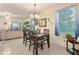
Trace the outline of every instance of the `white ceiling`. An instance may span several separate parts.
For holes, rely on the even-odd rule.
[[[18,13],[33,13],[34,9],[33,11],[34,7],[32,3],[3,3],[1,4],[0,5],[0,12],[5,12]],[[38,13],[54,5],[56,4],[54,3],[50,4],[52,3],[42,3],[44,4],[40,3],[42,4],[37,4],[36,7],[36,12]]]
[[[0,3],[0,15],[2,13],[6,14],[4,13],[8,13],[11,14],[9,13],[16,15],[20,15],[18,16],[25,18],[23,17],[28,17],[28,15],[32,14],[34,11],[34,4],[32,3]],[[47,9],[52,6],[57,5],[54,3],[38,3],[40,4],[36,4],[36,8],[35,8],[37,13],[41,13],[40,12],[45,10],[46,9]]]

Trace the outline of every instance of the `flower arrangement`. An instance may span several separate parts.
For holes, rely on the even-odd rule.
[[[27,29],[28,31],[30,26],[28,21],[27,21],[25,22],[24,22],[23,26],[23,30],[27,31]]]

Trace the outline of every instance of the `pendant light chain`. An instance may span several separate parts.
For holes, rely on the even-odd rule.
[[[35,19],[40,17],[38,16],[40,15],[35,14],[37,13],[36,10],[36,4],[32,5],[34,6],[34,10],[32,15],[30,16]]]
[[[34,17],[35,19],[36,9],[36,4],[34,4]]]

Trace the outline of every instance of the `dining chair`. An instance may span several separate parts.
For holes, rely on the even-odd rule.
[[[39,34],[41,33],[41,29],[37,29],[36,31],[38,35]]]
[[[30,40],[29,31],[30,30],[25,31],[24,29],[23,32],[23,45],[24,43],[26,47],[28,39],[30,42],[29,38]]]
[[[31,44],[29,46],[29,50],[32,45],[33,47],[33,55],[35,51],[35,50],[39,48],[40,46],[42,50],[43,45],[42,47],[42,45],[43,41],[38,39],[41,39],[41,36],[40,38],[36,38],[34,35],[30,35],[31,38],[30,41]],[[37,41],[37,42],[36,43],[36,41]],[[37,47],[36,48],[36,46],[37,46]]]
[[[34,39],[35,39],[34,35],[36,35],[36,32],[32,31],[29,31],[29,38],[30,36],[29,43],[30,41],[29,48],[30,51],[31,46],[35,45],[34,44]]]
[[[29,47],[29,51],[32,45],[33,47],[33,55],[36,48],[34,44],[35,44],[35,39],[36,39],[35,35],[37,35],[37,33],[33,31],[29,31],[30,40],[29,38],[30,42]],[[38,42],[37,46],[39,44]]]
[[[47,41],[49,41],[49,29],[44,29],[44,34],[43,32],[44,36],[43,38],[44,42],[43,45],[46,44],[48,44],[48,49],[50,47],[49,44],[51,44]],[[45,42],[46,42],[46,43],[45,44]]]
[[[26,46],[27,45],[27,41],[31,42],[30,41],[29,30],[27,30],[26,33],[25,38],[26,36],[25,45]]]
[[[25,43],[26,37],[26,33],[25,32],[27,31],[23,30],[23,45]]]
[[[44,35],[40,37],[36,37],[36,35],[39,35],[37,33],[33,31],[29,31],[29,35],[30,39],[29,40],[30,42],[29,47],[29,51],[32,45],[33,47],[33,55],[35,51],[35,50],[39,48],[41,48],[42,51],[43,49],[43,43],[47,40],[43,38],[46,36]],[[36,46],[37,46],[37,47],[36,48]]]
[[[44,34],[49,34],[49,29],[44,29]]]

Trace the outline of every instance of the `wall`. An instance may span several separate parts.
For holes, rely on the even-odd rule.
[[[69,3],[65,4],[63,3],[63,4],[57,4],[57,5],[52,6],[52,7],[45,10],[39,14],[41,17],[45,17],[50,19],[50,22],[48,21],[48,25],[47,28],[49,28],[50,29],[50,38],[52,40],[52,42],[62,46],[67,46],[65,45],[65,40],[63,39],[63,37],[60,37],[60,36],[55,36],[55,21],[56,21],[56,12],[57,10],[67,7],[73,4],[68,4]],[[51,23],[50,22],[51,22]]]

